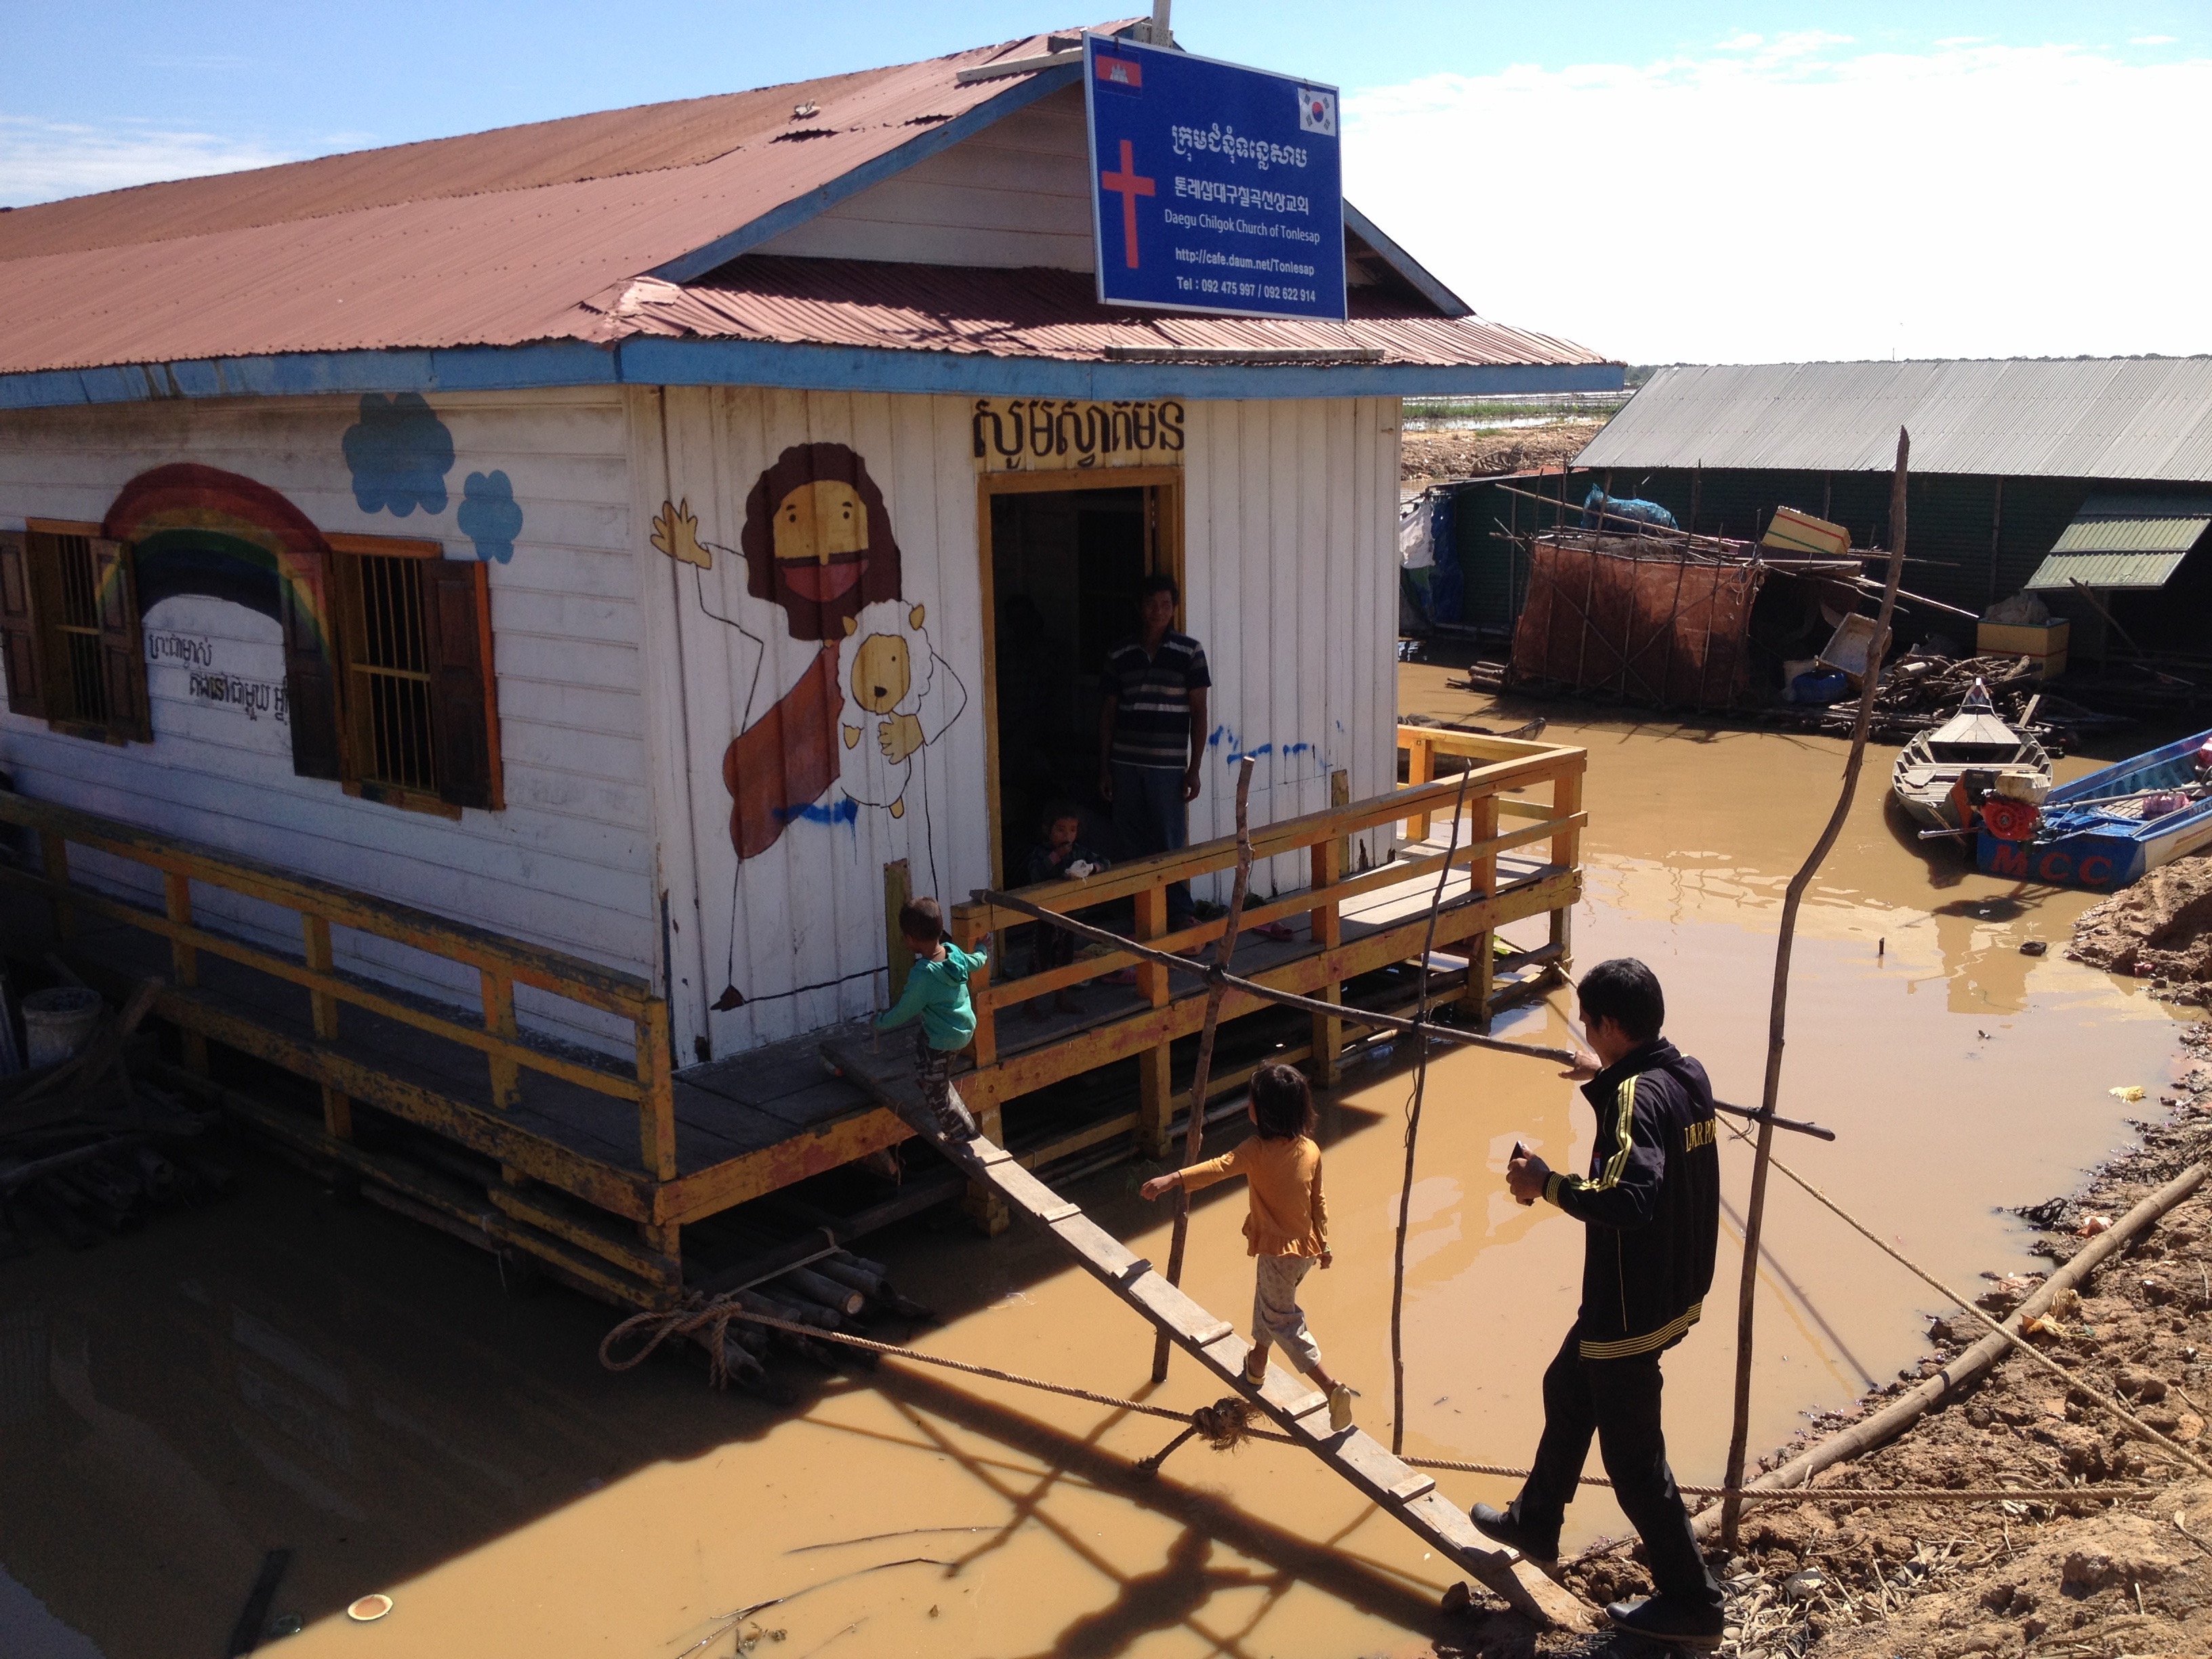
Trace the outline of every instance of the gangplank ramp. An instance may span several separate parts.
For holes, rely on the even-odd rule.
[[[1256,1403],[1270,1419],[1434,1551],[1539,1622],[1577,1632],[1595,1628],[1590,1607],[1515,1551],[1492,1544],[1439,1492],[1432,1477],[1412,1468],[1358,1427],[1331,1432],[1326,1396],[1301,1379],[1270,1365],[1264,1387],[1254,1391],[1242,1378],[1249,1346],[1231,1322],[1211,1313],[1017,1162],[1012,1154],[984,1137],[953,1143],[941,1139],[902,1059],[826,1043],[821,1052],[845,1077],[897,1113],[974,1181],[994,1188],[1012,1210],[1054,1237],[1090,1274],[1239,1395]]]

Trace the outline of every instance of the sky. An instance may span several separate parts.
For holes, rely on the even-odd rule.
[[[1486,317],[1573,340],[1630,362],[2212,352],[2212,307],[2203,302],[2212,228],[2197,192],[2212,99],[2212,0],[2098,3],[1615,4],[1180,0],[1173,26],[1188,50],[1339,84],[1343,88],[1346,195]],[[795,5],[665,0],[629,9],[562,0],[160,4],[0,0],[0,205],[902,62],[1092,20],[1006,0],[818,0]]]

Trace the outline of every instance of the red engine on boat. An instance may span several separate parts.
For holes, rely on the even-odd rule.
[[[1982,823],[1992,835],[2005,841],[2025,842],[2033,838],[2039,814],[2036,804],[1993,794],[1983,802],[1980,808]]]

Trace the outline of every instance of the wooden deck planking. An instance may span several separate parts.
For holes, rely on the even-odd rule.
[[[1310,1386],[1271,1365],[1262,1388],[1252,1389],[1241,1376],[1249,1346],[1229,1322],[1212,1315],[1018,1164],[1011,1153],[986,1138],[949,1143],[929,1137],[971,1180],[995,1189],[1010,1207],[1049,1233],[1086,1271],[1191,1356],[1218,1380],[1256,1402],[1271,1420],[1448,1560],[1508,1599],[1518,1610],[1546,1625],[1583,1632],[1595,1628],[1590,1608],[1516,1553],[1487,1541],[1462,1513],[1436,1492],[1433,1479],[1414,1471],[1356,1425],[1338,1434],[1328,1430],[1325,1399]],[[905,1064],[842,1044],[823,1051],[850,1078],[920,1131],[930,1118]]]

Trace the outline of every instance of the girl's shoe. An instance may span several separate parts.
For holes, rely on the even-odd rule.
[[[1332,1433],[1342,1433],[1352,1426],[1353,1414],[1352,1401],[1356,1396],[1356,1392],[1345,1384],[1338,1383],[1330,1391],[1328,1398],[1330,1427]]]
[[[1243,1379],[1247,1386],[1256,1389],[1264,1386],[1266,1380],[1266,1360],[1261,1358],[1258,1371],[1255,1375],[1252,1362],[1255,1354],[1248,1353],[1248,1358],[1243,1371]]]

